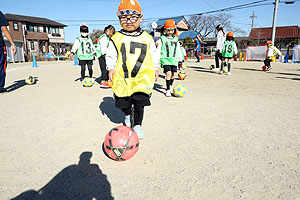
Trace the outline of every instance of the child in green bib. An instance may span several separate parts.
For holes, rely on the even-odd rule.
[[[233,56],[237,54],[237,47],[233,37],[233,33],[231,32],[230,31],[227,35],[226,42],[225,40],[224,45],[222,51],[222,60],[220,73],[221,75],[224,71],[227,75],[231,75],[231,61],[233,57]],[[226,66],[227,63],[227,68]]]
[[[180,47],[177,36],[175,36],[176,28],[175,21],[171,19],[167,19],[164,25],[164,30],[165,34],[161,36],[157,43],[158,43],[158,53],[160,56],[160,63],[163,68],[166,75],[166,97],[171,97],[172,86],[174,81],[174,75],[176,71],[177,73],[178,61],[182,61],[182,57]]]
[[[86,64],[88,67],[89,73],[89,77],[92,78],[93,72],[92,68],[94,57],[95,54],[96,56],[96,50],[91,39],[88,35],[89,29],[87,24],[86,23],[82,23],[80,26],[80,31],[81,35],[77,37],[75,42],[71,50],[71,52],[74,56],[77,53],[79,64],[81,67],[81,82],[85,77]]]

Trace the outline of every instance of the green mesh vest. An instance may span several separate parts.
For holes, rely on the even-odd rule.
[[[80,45],[77,51],[77,55],[79,60],[93,60],[93,53],[92,49],[93,43],[90,37],[86,38],[84,38],[80,36],[76,38],[79,40],[80,44]]]
[[[162,47],[161,49],[160,62],[162,66],[165,65],[173,65],[177,66],[178,64],[178,51],[177,49],[178,37],[176,37],[176,36],[171,39],[170,39],[165,36],[161,36]]]
[[[222,55],[223,57],[232,58],[233,56],[234,51],[235,41],[226,41],[225,40],[223,49],[222,51]]]
[[[101,51],[101,47],[100,40],[101,38],[106,37],[107,43],[106,44],[108,48],[109,42],[109,38],[106,34],[102,34],[99,38],[97,43],[97,47],[96,50],[97,56],[98,58],[102,56],[103,54]]]

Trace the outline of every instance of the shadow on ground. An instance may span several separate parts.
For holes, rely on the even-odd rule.
[[[270,71],[266,73],[275,74],[281,75],[294,76],[300,76],[300,74],[294,73],[289,73],[279,72],[275,72],[271,70],[272,71]],[[245,68],[244,68],[237,68],[237,69],[249,71],[253,71],[264,72],[260,69]]]
[[[118,108],[115,105],[115,100],[111,97],[104,97],[102,102],[100,103],[99,108],[102,113],[102,115],[106,115],[110,120],[111,122],[116,123],[123,123],[124,121],[125,116],[123,112]]]
[[[26,86],[27,84],[25,81],[25,79],[20,79],[22,80],[13,81],[15,82],[11,85],[5,88],[9,91],[7,92],[12,92],[23,87],[24,86]],[[31,85],[28,85],[29,86],[35,85],[38,81],[38,77],[34,77],[35,79],[35,83]]]
[[[165,94],[164,90],[165,92],[165,88],[160,84],[154,83],[154,85],[153,89],[158,92],[164,94]]]
[[[77,200],[112,200],[114,199],[111,194],[111,188],[110,184],[107,179],[106,175],[102,173],[98,165],[96,164],[91,164],[90,160],[92,156],[92,152],[84,152],[80,155],[80,159],[78,165],[74,164],[65,168],[60,172],[47,184],[38,191],[33,190],[29,190],[20,194],[11,200]]]
[[[194,69],[194,71],[205,73],[209,73],[219,75],[219,74],[214,71],[208,69],[203,67],[198,67],[190,66],[186,66],[189,68]]]
[[[295,78],[281,77],[277,77],[275,78],[284,79],[293,80],[300,81],[300,78]]]

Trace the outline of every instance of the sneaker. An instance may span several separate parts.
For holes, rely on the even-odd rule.
[[[125,121],[124,121],[126,126],[131,128],[131,115],[126,115],[125,117]]]
[[[223,74],[223,70],[221,70],[220,69],[219,74]]]
[[[100,83],[100,88],[109,88],[109,86],[107,82],[108,81],[104,81]]]
[[[143,139],[144,137],[144,133],[143,133],[141,125],[137,125],[133,127],[133,131],[136,133],[139,138],[139,139]]]
[[[269,67],[268,66],[267,71],[270,71],[272,68],[273,67]]]
[[[167,96],[165,97],[171,97],[171,93],[170,90],[167,90],[165,95]]]
[[[227,72],[229,73],[226,73],[226,75],[231,75],[231,72]]]

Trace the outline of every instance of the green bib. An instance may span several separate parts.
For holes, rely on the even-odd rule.
[[[101,38],[106,37],[107,43],[106,44],[107,48],[109,44],[109,38],[106,34],[102,34],[99,38],[97,43],[97,47],[96,50],[97,56],[98,58],[102,56],[103,55],[101,51],[101,47],[100,40]]]
[[[225,40],[223,49],[222,51],[222,55],[223,57],[232,58],[233,56],[234,51],[235,41],[226,41]]]
[[[161,36],[162,47],[161,49],[160,62],[162,66],[165,65],[173,65],[177,66],[178,64],[178,56],[177,49],[178,37],[176,37],[176,36],[171,39],[170,39],[165,36]]]
[[[180,47],[183,60],[185,59],[184,51],[185,51],[184,47]]]
[[[80,36],[76,38],[79,40],[80,44],[80,45],[77,52],[78,58],[80,60],[93,60],[94,56],[93,58],[93,53],[92,49],[93,43],[90,37],[86,38],[84,38]]]

